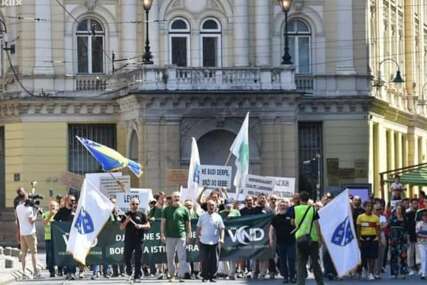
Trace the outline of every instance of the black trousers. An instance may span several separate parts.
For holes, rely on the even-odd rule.
[[[134,277],[139,278],[142,276],[141,265],[142,253],[143,251],[142,246],[142,242],[140,241],[126,241],[124,244],[124,256],[126,267],[126,272],[128,276],[132,275],[132,266],[131,262],[133,253],[134,255],[134,267],[135,265],[134,272]]]
[[[199,256],[201,264],[201,275],[203,279],[211,279],[215,277],[218,269],[219,257],[220,250],[219,249],[218,244],[212,245],[208,245],[200,243],[199,244]]]

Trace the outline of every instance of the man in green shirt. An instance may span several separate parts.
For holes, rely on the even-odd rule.
[[[176,267],[175,266],[175,253],[177,253],[179,265],[178,276],[180,282],[183,282],[183,278],[186,273],[189,273],[188,263],[186,261],[186,242],[191,240],[191,228],[190,215],[188,209],[180,205],[180,193],[175,191],[172,195],[172,200],[171,205],[163,209],[161,222],[160,235],[161,240],[166,242],[166,248],[167,262],[170,281],[174,281]]]
[[[53,245],[51,239],[51,224],[54,220],[54,216],[55,216],[58,210],[58,203],[54,200],[53,200],[49,202],[48,211],[44,212],[42,215],[43,222],[44,226],[45,244],[46,250],[46,261],[47,267],[50,273],[50,277],[55,277],[55,273],[54,262],[53,258],[54,254],[53,249]]]
[[[295,235],[297,246],[296,248],[297,252],[297,285],[304,285],[306,277],[306,268],[309,257],[310,258],[316,283],[319,285],[324,285],[322,271],[319,261],[320,235],[320,229],[318,221],[319,219],[319,215],[313,206],[308,205],[309,195],[307,192],[300,192],[300,205],[294,207],[294,211],[291,215],[296,228]],[[303,247],[298,241],[308,234],[311,240],[308,247]]]

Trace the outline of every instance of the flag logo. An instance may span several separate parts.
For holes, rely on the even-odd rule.
[[[199,184],[200,182],[200,176],[201,168],[200,164],[197,164],[196,163],[194,172],[193,177],[193,182]]]
[[[338,225],[333,234],[331,240],[332,243],[338,246],[344,247],[349,244],[353,241],[354,237],[350,222],[348,217],[346,217],[344,221]]]
[[[76,222],[74,226],[80,234],[89,234],[93,232],[94,230],[94,224],[92,219],[88,212],[83,209],[85,208],[82,207],[78,214],[78,216]]]

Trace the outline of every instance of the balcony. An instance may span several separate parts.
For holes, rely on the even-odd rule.
[[[91,75],[76,75],[75,80],[75,90],[78,91],[101,91],[106,89],[107,85],[107,80],[106,75],[95,75],[89,74]]]
[[[108,89],[115,90],[126,88],[133,90],[203,90],[296,90],[294,69],[292,67],[272,68],[231,67],[231,68],[196,68],[169,66],[163,67],[151,67],[145,66],[138,69],[128,71],[124,71],[114,74],[109,82]]]
[[[301,74],[297,74],[295,77],[296,83],[296,87],[298,91],[303,91],[307,93],[312,93],[313,91],[314,84],[314,80],[312,75]]]

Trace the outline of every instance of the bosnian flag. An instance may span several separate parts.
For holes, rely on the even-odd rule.
[[[319,212],[320,219],[319,222],[324,241],[328,250],[339,277],[345,276],[346,275],[361,263],[361,255],[353,222],[352,214],[349,201],[349,194],[348,189],[346,189],[323,208]]]
[[[236,174],[233,182],[234,186],[239,190],[245,178],[248,174],[249,166],[249,139],[248,135],[249,121],[249,111],[245,118],[240,130],[231,147],[230,148],[230,152],[236,157],[235,164],[237,168]]]
[[[85,265],[86,257],[90,250],[96,242],[97,237],[107,221],[108,221],[114,208],[114,204],[99,190],[97,185],[87,178],[85,178],[82,188],[75,216],[71,226],[69,238],[67,244],[67,250],[73,257],[77,261]]]
[[[201,167],[199,153],[197,143],[195,138],[193,136],[192,140],[191,155],[189,170],[188,175],[186,199],[190,199],[194,202],[196,202],[196,200],[200,192],[200,186],[199,188],[200,181]],[[184,197],[180,197],[183,198],[184,200]]]

